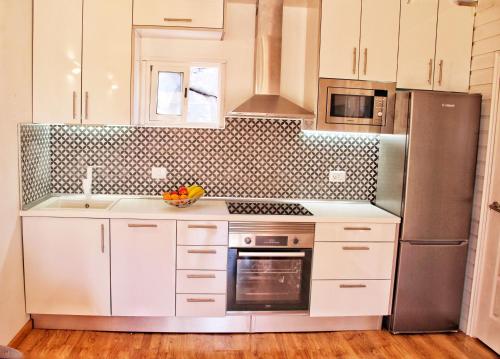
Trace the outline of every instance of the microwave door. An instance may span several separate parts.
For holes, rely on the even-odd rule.
[[[369,124],[373,121],[374,112],[375,98],[373,90],[334,88],[328,88],[328,98],[326,123],[333,124]]]

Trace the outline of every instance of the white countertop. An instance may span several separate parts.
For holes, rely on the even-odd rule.
[[[51,203],[59,199],[78,200],[84,199],[83,195],[69,195],[65,196],[51,197],[30,209],[21,211],[21,217],[64,217],[68,218],[153,219],[191,220],[252,221],[297,222],[351,222],[400,223],[400,218],[374,206],[368,202],[315,201],[292,201],[301,204],[311,212],[314,216],[272,215],[249,215],[229,214],[224,200],[202,199],[191,207],[182,209],[173,207],[166,204],[158,197],[145,197],[109,195],[93,195],[91,200],[107,200],[116,201],[109,210],[88,209],[45,208]]]

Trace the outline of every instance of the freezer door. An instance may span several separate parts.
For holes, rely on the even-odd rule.
[[[417,243],[401,242],[399,252],[399,262],[392,316],[389,321],[389,329],[395,333],[434,332],[458,330],[464,282],[467,251],[467,242],[456,244],[432,245]]]
[[[454,241],[458,239],[467,240],[469,235],[473,196],[480,113],[480,95],[474,95],[417,91],[412,93],[405,198],[405,203],[403,215],[402,240],[409,241],[449,240]]]

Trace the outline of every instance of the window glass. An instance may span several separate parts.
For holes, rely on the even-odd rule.
[[[190,68],[188,105],[187,122],[196,123],[214,123],[218,122],[219,84],[219,67],[208,67],[192,66]]]
[[[158,73],[158,79],[157,100],[156,113],[159,115],[166,115],[181,116],[183,107],[183,73],[179,72],[166,72],[162,71]]]

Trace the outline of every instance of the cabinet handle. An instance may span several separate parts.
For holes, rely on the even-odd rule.
[[[352,70],[353,74],[356,74],[357,57],[357,49],[358,48],[354,47],[353,52],[353,65]]]
[[[359,251],[370,250],[370,247],[362,246],[343,246],[342,249],[344,250],[355,251]]]
[[[128,227],[131,228],[156,228],[159,226],[156,224],[128,224]]]
[[[347,231],[370,231],[373,230],[369,227],[344,227],[344,230]]]
[[[214,279],[216,278],[215,274],[188,274],[187,277],[189,279]]]
[[[345,288],[366,288],[367,286],[363,284],[343,284],[339,285],[339,287],[344,289]]]
[[[431,85],[432,83],[433,64],[433,60],[432,57],[429,61],[428,67],[429,65],[428,74],[428,84]]]
[[[200,224],[198,225],[188,225],[188,229],[216,229],[218,228],[217,225],[206,225]]]
[[[105,228],[104,224],[101,224],[101,252],[104,253],[105,251]]]
[[[215,250],[187,250],[188,254],[215,254],[218,252]]]
[[[442,60],[440,60],[439,67],[439,78],[438,83],[440,87],[442,84],[443,69],[444,61]]]
[[[364,50],[364,75],[368,74],[367,73],[367,69],[368,55],[368,50],[366,47]]]
[[[75,121],[76,117],[76,101],[77,95],[76,91],[73,91],[72,100],[72,105],[73,106],[72,108],[73,118]]]
[[[84,119],[87,120],[88,118],[88,110],[89,98],[89,94],[87,90],[85,93],[85,110]]]
[[[190,23],[194,20],[190,18],[163,18],[164,22],[188,22]]]
[[[215,299],[211,298],[188,298],[185,300],[189,303],[211,303],[215,302]]]

